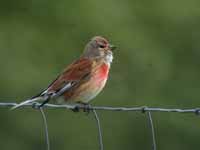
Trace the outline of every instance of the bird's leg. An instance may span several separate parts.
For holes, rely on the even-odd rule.
[[[87,112],[85,113],[89,114],[91,110],[91,105],[87,103],[82,103],[84,102],[80,103],[83,105],[83,112]]]
[[[89,104],[85,104],[84,107],[83,111],[87,113],[88,115],[90,113],[91,109],[91,105]]]
[[[79,112],[82,107],[83,111],[83,112],[87,112],[88,115],[91,110],[91,105],[87,103],[79,102],[78,102],[76,106],[75,105],[74,109],[71,110],[74,112]]]

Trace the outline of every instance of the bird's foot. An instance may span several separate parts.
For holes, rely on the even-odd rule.
[[[75,105],[75,107],[71,110],[74,112],[80,112],[80,109],[83,109],[83,112],[87,112],[85,113],[89,114],[91,110],[91,105],[89,104],[83,103],[79,103]]]
[[[87,116],[90,112],[91,110],[91,105],[89,104],[84,104],[83,107],[83,112],[86,112]]]

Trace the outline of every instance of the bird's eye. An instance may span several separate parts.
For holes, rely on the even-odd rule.
[[[105,46],[103,45],[99,45],[100,48],[105,48]]]

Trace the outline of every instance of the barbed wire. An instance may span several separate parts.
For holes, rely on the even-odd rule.
[[[191,113],[200,114],[200,108],[181,109],[179,108],[169,108],[151,107],[144,106],[134,107],[122,107],[104,106],[91,106],[87,107],[88,110],[96,110],[113,111],[132,111],[151,112],[170,112],[187,113]],[[80,104],[70,105],[62,105],[50,104],[46,104],[42,107],[46,108],[50,108],[48,109],[54,108],[52,109],[58,108],[69,109],[73,110],[77,108],[80,109],[86,109],[85,105]],[[0,102],[0,107],[12,107],[17,105],[17,103],[10,102],[4,103],[6,102]],[[32,107],[33,105],[33,103],[29,103],[22,106],[20,107]],[[37,107],[41,105],[40,103],[34,103],[35,106]]]
[[[150,132],[151,130],[152,144],[152,150],[156,150],[157,149],[156,142],[155,134],[155,130],[154,126],[151,112],[167,112],[186,113],[192,113],[196,115],[200,115],[200,108],[191,108],[187,109],[173,108],[169,108],[149,107],[145,106],[133,107],[123,107],[103,106],[95,106],[78,104],[72,105],[61,105],[49,104],[45,104],[42,108],[38,107],[42,104],[38,103],[29,103],[22,106],[21,105],[22,108],[31,107],[37,109],[39,109],[42,115],[45,129],[45,136],[47,148],[47,150],[50,150],[50,146],[48,130],[47,122],[45,114],[43,110],[43,108],[54,109],[69,109],[75,111],[82,109],[88,111],[92,111],[94,114],[98,130],[99,148],[101,150],[103,150],[104,149],[103,144],[102,131],[99,117],[96,111],[96,110],[105,111],[132,111],[145,113],[147,112],[148,113],[147,115],[149,124]],[[12,107],[17,105],[17,103],[9,102],[0,102],[0,107]]]

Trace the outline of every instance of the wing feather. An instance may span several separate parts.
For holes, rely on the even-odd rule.
[[[57,97],[61,95],[66,91],[70,89],[80,82],[82,80],[90,76],[92,64],[92,60],[84,58],[83,58],[76,61],[67,67],[48,87],[47,89],[40,94],[40,96],[47,96],[49,95],[53,97]]]

